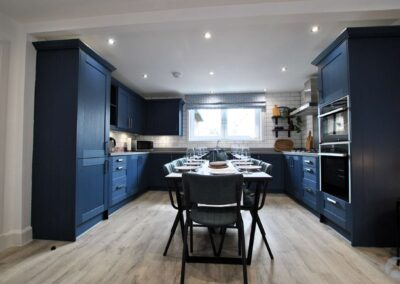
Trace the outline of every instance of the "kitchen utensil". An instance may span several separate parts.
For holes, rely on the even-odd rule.
[[[279,107],[280,111],[280,116],[284,118],[288,117],[289,115],[289,108],[284,106],[280,106],[282,107]]]
[[[272,116],[275,117],[279,117],[280,115],[280,110],[278,106],[276,104],[272,109]]]
[[[275,151],[279,152],[286,151],[291,151],[293,149],[294,145],[293,141],[289,139],[277,139],[275,142],[274,147]]]
[[[195,170],[199,168],[199,166],[176,166],[175,169],[179,171],[183,171],[182,172]]]
[[[305,145],[306,151],[310,151],[313,147],[313,137],[311,133],[311,131],[309,131],[308,136],[306,142],[306,147]]]

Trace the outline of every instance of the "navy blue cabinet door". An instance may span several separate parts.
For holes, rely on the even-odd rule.
[[[349,95],[348,68],[347,41],[345,41],[340,45],[319,64],[319,92],[320,96],[319,103],[320,104],[331,102],[344,96]]]
[[[268,192],[283,192],[284,188],[284,165],[282,155],[270,154],[259,154],[261,155],[256,155],[256,158],[268,163],[272,164],[272,173],[273,179],[269,182],[268,187]]]
[[[103,157],[107,154],[106,147],[106,143],[108,140],[109,94],[110,90],[110,72],[95,60],[84,52],[80,51],[78,100],[77,123],[77,158],[84,158]],[[64,137],[60,139],[72,139],[72,137]]]
[[[131,104],[132,104],[131,108],[132,114],[132,132],[138,134],[142,134],[144,133],[145,113],[144,108],[145,110],[145,104],[144,99],[143,99],[139,96],[133,93],[132,96]]]
[[[182,135],[183,133],[182,121],[183,103],[182,99],[168,99],[166,100],[150,100],[146,102],[146,126],[145,133],[149,135]]]
[[[294,197],[298,199],[302,199],[303,195],[303,190],[302,183],[303,173],[302,158],[299,156],[291,155],[284,156],[286,164],[285,167],[286,172],[285,173],[286,181],[285,183],[286,191]]]
[[[128,130],[130,126],[129,115],[130,115],[129,108],[130,94],[123,88],[119,87],[118,89],[117,104],[117,127],[124,130]]]
[[[144,155],[139,155],[138,160],[138,183],[139,191],[142,191],[146,189],[147,187],[146,177],[146,173],[145,171],[148,160],[148,154],[142,154]]]
[[[107,194],[106,195],[107,185],[107,176],[105,172],[106,160],[103,156],[103,158],[77,159],[76,182],[76,224],[78,225],[83,223],[100,214],[106,210]]]
[[[127,196],[135,195],[138,191],[138,159],[137,155],[131,155],[133,156],[128,156],[127,161]]]
[[[171,161],[171,154],[157,153],[151,153],[149,156],[147,165],[146,166],[146,173],[147,177],[148,187],[156,189],[167,189],[167,185],[164,174],[163,169],[163,165]]]

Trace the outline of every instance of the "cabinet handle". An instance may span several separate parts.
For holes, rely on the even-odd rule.
[[[306,168],[305,171],[309,173],[310,173],[314,172],[309,168]]]
[[[116,190],[122,189],[126,186],[124,185],[118,185],[117,187],[116,185]]]
[[[305,163],[307,164],[311,164],[313,163],[309,160],[305,160]]]
[[[305,188],[306,191],[310,193],[314,192],[310,189],[308,188],[307,188]]]
[[[123,162],[123,159],[117,159],[116,162]]]
[[[121,166],[116,168],[118,170],[122,170],[124,168]]]
[[[333,204],[337,204],[338,203],[334,200],[328,197],[327,196],[327,201]]]

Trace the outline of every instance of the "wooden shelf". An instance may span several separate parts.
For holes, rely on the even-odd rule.
[[[278,123],[279,119],[287,119],[288,124],[290,124],[291,118],[290,116],[286,117],[276,116],[272,116],[273,121],[274,120],[276,126]]]
[[[273,132],[275,132],[275,137],[278,138],[278,133],[281,132],[286,132],[288,133],[288,137],[291,137],[291,131],[294,131],[292,130],[291,130],[287,128],[285,129],[272,129]]]

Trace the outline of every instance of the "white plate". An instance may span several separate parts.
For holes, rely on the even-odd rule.
[[[225,175],[238,173],[236,171],[230,168],[217,169],[209,168],[208,171],[210,174],[215,175]]]
[[[185,162],[184,164],[188,166],[198,166],[202,165],[202,162],[196,162],[198,161],[194,162],[196,161],[191,161],[189,162]]]
[[[175,169],[179,171],[186,171],[195,170],[199,168],[199,166],[176,166]]]
[[[233,163],[238,166],[243,165],[252,165],[254,164],[250,161],[241,161]]]
[[[243,170],[258,170],[262,168],[261,166],[253,165],[245,165],[241,166],[237,166],[238,169]]]

